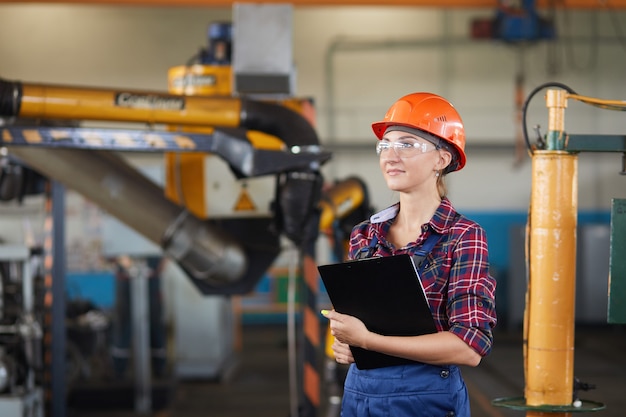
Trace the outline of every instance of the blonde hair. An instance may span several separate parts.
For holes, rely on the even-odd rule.
[[[447,186],[444,178],[445,176],[444,172],[439,172],[439,174],[436,181],[436,185],[439,193],[440,198],[443,198],[447,196]]]

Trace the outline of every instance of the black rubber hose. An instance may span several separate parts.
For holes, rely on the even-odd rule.
[[[288,146],[319,146],[319,140],[316,132],[312,125],[300,114],[283,106],[268,102],[241,99],[241,106],[240,125],[245,128],[264,132],[278,137]]]
[[[18,116],[19,114],[22,96],[22,84],[19,82],[13,82],[0,79],[0,117],[9,117]]]
[[[533,89],[526,99],[523,105],[522,116],[522,126],[524,138],[529,152],[532,156],[533,150],[529,140],[526,121],[527,117],[527,109],[530,102],[535,95],[540,91],[546,88],[551,87],[557,87],[565,90],[572,95],[577,93],[572,89],[566,85],[558,82],[547,82]]]

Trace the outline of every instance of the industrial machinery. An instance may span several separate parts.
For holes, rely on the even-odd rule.
[[[23,245],[0,244],[0,414],[9,416],[14,415],[29,417],[43,417],[44,401],[42,383],[39,377],[43,362],[42,339],[43,335],[41,311],[41,257],[37,250],[32,250]]]
[[[304,355],[298,371],[302,382],[297,407],[306,415],[313,415],[320,404],[317,353],[320,344],[316,301],[319,288],[314,249],[320,230],[332,232],[342,242],[340,220],[348,217],[367,203],[363,183],[354,178],[325,187],[320,168],[332,157],[320,145],[314,126],[314,110],[310,100],[284,94],[290,83],[289,76],[247,73],[233,74],[230,64],[230,24],[220,22],[210,27],[210,45],[185,65],[169,70],[169,92],[53,85],[0,80],[0,116],[5,120],[1,128],[0,144],[16,166],[21,166],[78,192],[160,248],[165,256],[176,262],[201,294],[227,296],[251,291],[282,250],[284,238],[300,249],[299,262],[306,302],[303,308]],[[217,165],[226,166],[233,179],[230,188],[239,189],[238,216],[226,215],[207,208],[205,175],[217,159]],[[130,153],[162,153],[165,164],[166,184],[161,188],[123,158]],[[254,193],[255,179],[270,179],[260,183],[263,207],[257,207],[247,193]],[[133,128],[106,127],[109,122],[135,123]],[[104,127],[82,127],[84,121],[102,123]],[[232,92],[235,84],[254,93]],[[279,90],[279,95],[262,89],[268,85]],[[218,176],[227,175],[218,169]]]
[[[534,0],[525,0],[517,2],[500,1],[494,18],[475,19],[472,23],[472,37],[480,39],[496,39],[511,43],[522,42],[530,42],[555,38],[556,34],[553,20],[541,16],[538,12]]]
[[[599,411],[605,408],[604,404],[579,398],[579,392],[595,386],[584,383],[574,376],[574,354],[576,229],[578,208],[577,160],[580,152],[622,152],[622,165],[619,174],[626,175],[626,143],[624,135],[603,135],[573,134],[565,132],[565,111],[569,99],[606,109],[625,111],[624,101],[598,99],[579,95],[572,88],[560,83],[546,83],[534,89],[524,103],[523,128],[529,152],[532,158],[532,188],[527,230],[527,279],[526,310],[524,314],[524,373],[526,380],[524,396],[517,398],[502,398],[493,401],[493,405],[524,411],[528,417],[551,415],[556,416],[569,416],[573,413]],[[624,199],[614,199],[612,203],[608,306],[608,323],[626,323],[626,312],[623,301],[626,294],[626,264],[623,256],[626,244]],[[545,137],[538,137],[537,143],[531,144],[525,125],[528,105],[534,95],[547,88],[546,105],[548,109],[548,131]]]

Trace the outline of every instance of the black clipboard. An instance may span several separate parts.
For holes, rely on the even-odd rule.
[[[384,335],[411,336],[434,333],[437,331],[423,287],[411,256],[407,254],[393,256],[370,258],[318,266],[319,272],[331,302],[336,311],[354,316],[362,320],[369,330]],[[357,368],[367,369],[406,364],[414,361],[350,346]]]

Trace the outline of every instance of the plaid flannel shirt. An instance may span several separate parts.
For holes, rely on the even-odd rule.
[[[444,198],[429,223],[422,225],[422,233],[416,240],[401,248],[396,248],[387,239],[388,232],[400,208],[399,202],[379,212],[354,227],[350,237],[349,258],[354,259],[360,248],[367,247],[375,234],[379,242],[371,256],[389,256],[407,253],[412,255],[434,230],[442,236],[425,260],[425,265],[421,278],[438,331],[450,331],[462,339],[483,357],[490,352],[493,341],[492,329],[496,324],[495,295],[496,281],[490,276],[486,234],[480,225],[456,212],[448,199]]]

